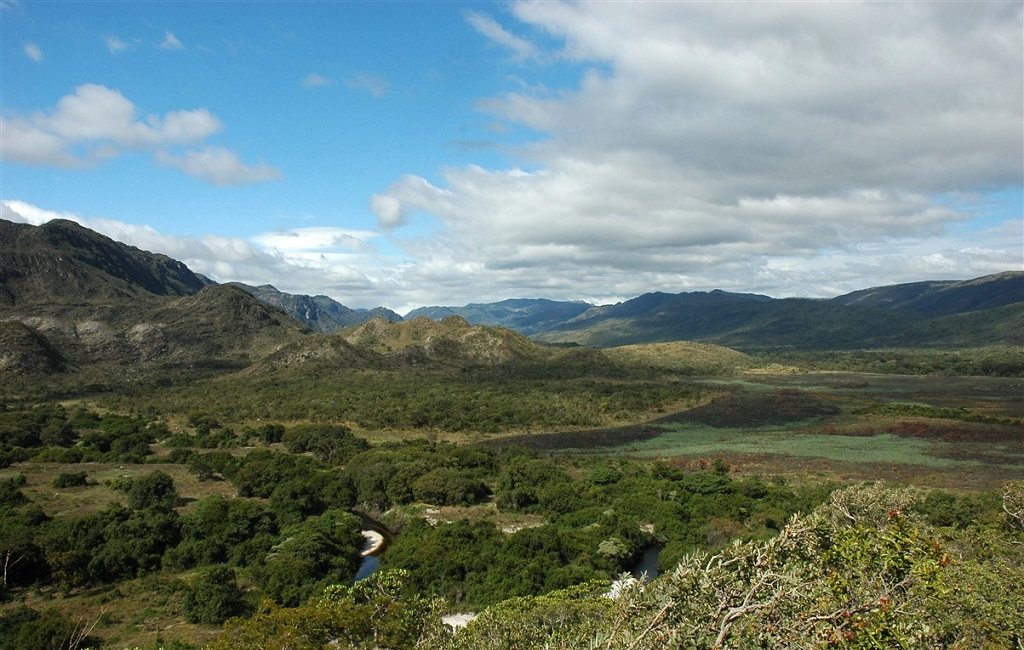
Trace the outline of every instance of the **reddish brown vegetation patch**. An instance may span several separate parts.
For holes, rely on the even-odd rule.
[[[824,427],[819,432],[826,435],[835,435],[865,437],[884,434],[952,443],[1024,443],[1024,427],[982,423],[944,422],[914,420],[900,422],[883,426],[863,426],[839,429],[832,427]]]

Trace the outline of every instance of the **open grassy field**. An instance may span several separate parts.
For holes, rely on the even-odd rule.
[[[125,492],[112,488],[110,482],[134,478],[159,470],[170,475],[181,498],[179,512],[183,514],[189,511],[191,505],[202,498],[217,495],[229,498],[236,496],[237,490],[228,482],[221,480],[200,481],[187,465],[158,463],[135,464],[76,463],[72,464],[25,462],[0,470],[0,480],[11,478],[20,474],[26,477],[26,485],[20,489],[32,502],[40,507],[49,517],[77,517],[100,510],[111,503],[127,504]],[[79,487],[53,488],[53,480],[62,473],[72,473],[86,471],[88,485]]]

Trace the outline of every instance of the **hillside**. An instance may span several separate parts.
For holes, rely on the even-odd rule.
[[[0,297],[0,305],[14,305],[120,299],[152,295],[163,296],[181,296],[194,294],[210,282],[195,274],[182,263],[166,256],[147,252],[115,241],[70,221],[54,220],[37,227],[0,220]]]
[[[1006,272],[965,281],[923,282],[869,288],[840,296],[831,300],[839,304],[906,311],[935,316],[949,315],[991,309],[1016,303],[1024,300],[1024,272]]]
[[[688,340],[747,351],[782,350],[808,351],[895,348],[963,348],[1024,345],[1024,272],[1008,272],[961,282],[924,282],[869,289],[830,300],[776,299],[764,295],[723,292],[648,293],[614,305],[593,306],[583,303],[520,298],[461,307],[426,307],[409,313],[407,322],[390,310],[355,311],[328,297],[283,293],[272,286],[216,285],[171,258],[130,247],[68,221],[56,220],[39,227],[0,221],[0,322],[21,323],[3,332],[10,345],[0,371],[10,375],[59,375],[87,371],[109,378],[191,367],[239,369],[261,360],[262,372],[282,358],[291,365],[338,356],[339,362],[391,367],[517,364],[529,359],[552,363],[556,356],[528,343],[526,335],[541,343],[609,347]],[[339,335],[338,341],[303,343],[309,331]],[[583,353],[558,357],[579,365]]]
[[[37,227],[0,221],[0,338],[4,344],[0,362],[0,376],[9,379],[44,379],[53,389],[62,384],[70,388],[107,386],[184,370],[216,371],[245,366],[271,349],[307,334],[308,330],[281,311],[265,305],[237,287],[212,284],[173,259],[125,245],[73,223],[59,220]]]

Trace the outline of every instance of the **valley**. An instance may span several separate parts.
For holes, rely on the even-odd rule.
[[[38,647],[170,650],[301,647],[478,648],[576,647],[601,637],[613,648],[640,647],[655,629],[664,640],[733,628],[737,648],[772,630],[778,639],[843,637],[853,616],[863,623],[846,648],[880,638],[902,639],[926,624],[935,643],[957,640],[961,647],[1012,647],[1024,626],[1018,606],[1024,575],[1024,356],[1020,343],[1022,273],[870,291],[829,304],[738,294],[653,294],[611,307],[518,300],[410,315],[347,311],[323,298],[310,302],[271,289],[211,284],[177,264],[59,221],[37,229],[7,227],[0,253],[0,524],[0,649]],[[354,583],[368,519],[394,535],[373,575]],[[656,548],[660,578],[629,587],[616,599],[604,597],[613,581],[651,558]],[[442,613],[481,612],[467,630],[454,634],[440,626]],[[334,315],[314,327],[288,314],[289,304]],[[727,621],[715,615],[756,596],[764,606]],[[898,600],[899,615],[878,606],[881,598]],[[669,619],[667,611],[685,601],[688,612]],[[59,269],[61,280],[32,270]]]

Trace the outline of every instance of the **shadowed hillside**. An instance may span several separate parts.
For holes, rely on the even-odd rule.
[[[37,227],[0,220],[0,304],[13,305],[54,302],[121,299],[148,295],[184,296],[198,291],[209,282],[192,272],[182,263],[165,256],[151,253],[117,242],[70,221],[54,220]]]

